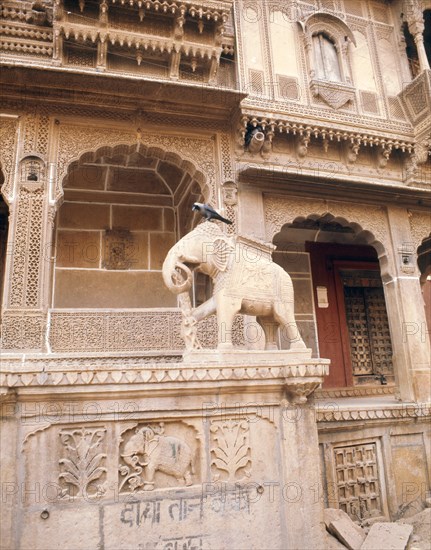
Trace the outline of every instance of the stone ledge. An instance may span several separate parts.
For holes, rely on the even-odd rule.
[[[136,355],[128,354],[113,355],[103,354],[81,356],[61,354],[54,356],[10,354],[2,357],[0,373],[0,387],[12,389],[19,388],[30,388],[67,387],[71,388],[90,387],[108,388],[113,385],[122,387],[126,390],[141,390],[149,386],[161,385],[165,391],[187,385],[191,389],[191,383],[199,388],[206,384],[210,385],[224,383],[237,386],[246,383],[254,383],[259,386],[269,384],[284,390],[288,399],[292,402],[304,403],[309,395],[322,384],[324,376],[329,373],[329,360],[308,358],[309,352],[298,353],[278,352],[262,352],[260,362],[252,365],[234,364],[190,364],[178,362],[178,355],[173,354],[169,357],[173,362],[156,363],[153,359],[160,357],[155,354]],[[244,352],[243,358],[248,357],[250,352]],[[230,352],[231,357],[237,355]]]

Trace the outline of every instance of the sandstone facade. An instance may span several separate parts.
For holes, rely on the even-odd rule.
[[[331,0],[267,2],[223,1],[58,0],[6,1],[1,5],[0,219],[2,530],[2,549],[325,548],[323,508],[341,508],[356,522],[393,520],[419,512],[429,497],[431,473],[430,415],[431,237],[431,75],[430,66],[431,2],[427,0]],[[195,201],[210,203],[234,223],[222,228],[226,237],[253,241],[292,277],[296,326],[312,356],[293,364],[286,359],[292,336],[281,330],[273,335],[279,351],[265,352],[264,332],[252,314],[237,314],[229,332],[240,355],[214,354],[223,331],[213,315],[198,323],[197,337],[204,349],[185,362],[179,303],[163,282],[162,265],[168,251],[201,220],[190,208]],[[192,309],[205,303],[215,289],[207,275],[194,273],[190,302]]]

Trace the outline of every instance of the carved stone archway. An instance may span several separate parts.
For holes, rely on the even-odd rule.
[[[301,198],[268,196],[264,198],[265,223],[267,240],[271,242],[284,225],[291,224],[295,221],[308,218],[318,219],[324,216],[342,225],[351,227],[356,234],[362,234],[367,244],[371,245],[376,249],[380,262],[382,278],[391,278],[393,271],[392,261],[388,255],[391,248],[391,244],[387,217],[383,208],[376,206],[364,206],[324,200],[305,199]]]
[[[155,133],[109,128],[88,127],[75,125],[60,125],[58,136],[57,173],[53,199],[57,202],[61,202],[63,194],[63,181],[68,172],[70,165],[86,154],[93,154],[104,147],[113,148],[126,146],[140,150],[147,151],[149,155],[153,154],[161,157],[195,174],[195,177],[200,179],[205,201],[214,202],[216,197],[216,165],[214,141],[210,138],[189,137]]]
[[[398,272],[404,270],[398,266],[397,262],[401,261],[401,256],[392,244],[388,214],[384,207],[346,203],[334,201],[307,199],[296,197],[284,197],[272,195],[264,198],[266,232],[267,241],[272,242],[275,235],[280,232],[283,226],[292,224],[296,221],[322,218],[352,229],[355,235],[360,235],[364,244],[370,245],[376,249],[379,261],[392,342],[395,380],[401,399],[411,399],[414,394],[414,372],[415,366],[411,358],[412,352],[405,344],[405,336],[402,331],[406,321],[406,307],[402,297]],[[413,281],[416,268],[410,257],[407,271],[414,276],[406,278]],[[418,281],[414,291],[420,292]]]

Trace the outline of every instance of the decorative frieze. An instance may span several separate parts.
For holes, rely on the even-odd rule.
[[[308,124],[283,117],[279,117],[275,118],[248,114],[243,114],[239,130],[240,136],[240,142],[243,143],[249,126],[256,127],[260,126],[265,131],[269,131],[273,134],[289,134],[310,140],[320,138],[325,141],[330,143],[345,142],[352,145],[386,148],[390,146],[392,148],[403,152],[412,153],[415,145],[414,140],[394,138],[381,135],[377,135],[356,130],[357,131],[342,129],[334,125],[324,125]]]

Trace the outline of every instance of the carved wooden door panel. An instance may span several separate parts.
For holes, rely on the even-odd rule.
[[[349,351],[354,384],[379,382],[384,383],[393,378],[392,347],[384,294],[379,270],[337,269],[336,271],[339,302],[340,309],[344,300],[345,320],[345,327],[348,333]],[[343,320],[342,310],[340,311],[341,322]],[[339,288],[342,284],[342,292]]]

